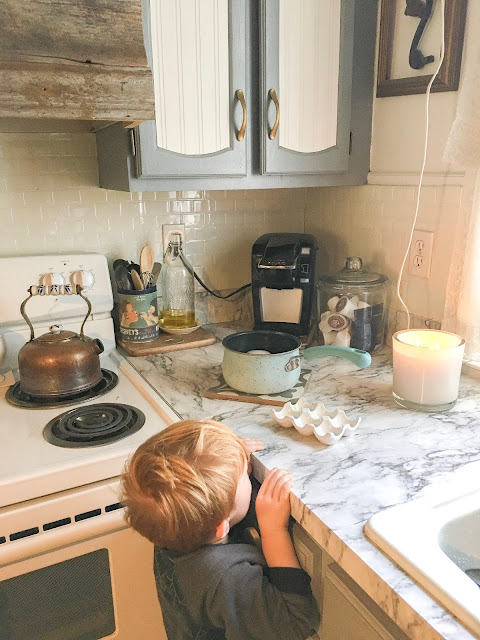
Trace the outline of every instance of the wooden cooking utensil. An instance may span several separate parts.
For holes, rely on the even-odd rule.
[[[133,286],[138,290],[143,290],[146,288],[145,287],[140,276],[136,271],[132,269],[131,273],[130,271],[130,276],[132,280]]]
[[[142,248],[140,255],[140,272],[142,273],[147,272],[151,272],[152,270],[155,259],[154,256],[154,251],[152,247],[147,245]]]
[[[154,251],[152,247],[147,245],[142,248],[140,255],[140,271],[142,280],[145,288],[149,288],[152,275],[152,271],[154,263]]]

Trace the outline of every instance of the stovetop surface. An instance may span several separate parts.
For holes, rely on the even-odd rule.
[[[126,374],[130,366],[117,352],[101,355],[101,366],[118,374],[118,385],[111,391],[87,403],[119,403],[131,405],[141,410],[145,415],[145,423],[141,429],[125,438],[114,443],[85,448],[64,448],[53,445],[45,440],[43,433],[45,427],[53,418],[66,411],[66,408],[43,409],[28,409],[11,405],[4,399],[8,386],[0,387],[0,427],[1,435],[0,458],[0,507],[31,499],[113,477],[120,474],[127,458],[139,444],[168,424],[166,415],[162,416],[147,398],[155,395],[154,402],[162,406],[162,400],[144,384],[141,392]],[[172,413],[167,410],[169,422],[175,419]],[[69,409],[86,404],[71,405]]]
[[[18,353],[26,341],[30,340],[30,332],[21,311],[22,303],[35,287],[37,294],[28,300],[28,316],[34,328],[35,338],[47,332],[52,324],[61,324],[64,329],[78,333],[86,317],[87,307],[84,299],[77,295],[67,295],[67,284],[72,291],[78,284],[82,287],[84,296],[90,301],[92,311],[84,325],[85,336],[103,341],[105,352],[100,355],[101,367],[118,374],[118,384],[106,393],[83,403],[51,408],[24,408],[9,404],[5,397],[8,386],[2,385],[0,374],[0,509],[13,504],[17,510],[19,503],[116,477],[121,473],[127,458],[140,443],[178,418],[168,406],[115,350],[115,337],[112,317],[113,299],[107,260],[101,254],[82,253],[13,257],[0,257],[0,268],[15,275],[13,287],[11,279],[0,279],[0,306],[2,313],[0,328],[5,340],[6,356],[1,372],[18,370]],[[139,430],[115,442],[86,448],[64,448],[50,443],[43,437],[43,430],[50,421],[67,410],[92,403],[119,403],[138,408],[145,416],[145,422]]]

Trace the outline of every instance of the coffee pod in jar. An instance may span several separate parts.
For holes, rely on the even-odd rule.
[[[335,331],[329,331],[325,332],[321,331],[320,333],[321,337],[321,340],[323,340],[323,345],[332,345],[336,344],[337,332]]]
[[[353,319],[356,306],[352,299],[351,299],[346,296],[341,296],[338,301],[335,310],[338,313],[340,313],[348,318]]]
[[[344,330],[336,333],[335,343],[333,344],[340,346],[349,347],[351,344],[351,336],[348,330]]]
[[[326,312],[321,315],[321,320],[319,324],[319,327],[322,332],[336,331],[337,332],[346,329],[350,326],[350,319],[341,314],[337,313]]]
[[[334,296],[327,301],[327,305],[330,312],[335,312],[336,310],[336,306],[340,298],[338,297],[340,296]]]

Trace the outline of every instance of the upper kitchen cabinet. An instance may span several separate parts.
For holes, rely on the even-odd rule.
[[[97,131],[97,143],[101,188],[134,191],[267,188],[363,184],[366,180],[369,162],[377,6],[376,0],[211,0],[145,0],[143,6],[145,46],[154,77],[156,120],[144,122],[129,132],[118,124]]]
[[[265,174],[317,174],[347,171],[350,142],[350,122],[354,27],[354,2],[336,0],[266,0],[263,4],[261,41],[262,45],[260,85],[263,129],[261,153],[261,171]]]
[[[245,36],[246,17],[244,0],[152,0],[144,4],[147,20],[145,29],[154,80],[156,120],[143,123],[135,130],[135,174],[144,178],[225,175],[242,176],[246,174],[246,154],[245,131],[247,112],[245,100],[246,88]]]

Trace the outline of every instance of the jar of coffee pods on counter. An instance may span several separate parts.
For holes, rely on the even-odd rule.
[[[384,342],[387,313],[387,300],[389,292],[389,285],[387,276],[369,271],[363,267],[362,259],[358,257],[348,257],[344,268],[332,275],[321,277],[319,281],[317,298],[320,341],[327,345],[347,346],[371,352],[380,348]]]

